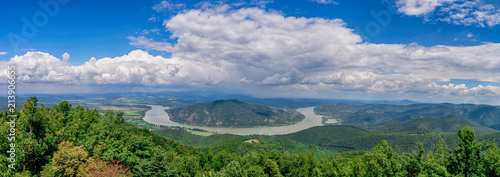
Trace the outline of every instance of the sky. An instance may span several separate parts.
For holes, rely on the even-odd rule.
[[[150,92],[168,90],[207,90],[237,94],[246,94],[258,97],[286,97],[384,100],[407,99],[425,102],[443,102],[500,104],[500,1],[490,0],[301,0],[294,1],[274,0],[208,1],[140,0],[117,1],[39,0],[0,1],[0,72],[6,73],[8,65],[16,64],[18,93],[90,93],[113,92]],[[6,91],[8,79],[1,76],[0,83],[4,85],[0,90]]]

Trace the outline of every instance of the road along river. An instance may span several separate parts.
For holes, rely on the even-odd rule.
[[[318,126],[323,126],[321,123],[323,115],[316,115],[314,112],[314,107],[299,108],[296,110],[306,117],[300,122],[295,124],[285,126],[275,127],[263,127],[241,128],[229,128],[207,127],[198,126],[190,125],[183,124],[171,121],[168,114],[165,110],[170,108],[157,105],[146,105],[151,107],[151,110],[147,111],[143,119],[144,120],[149,123],[157,125],[171,126],[175,126],[188,128],[195,129],[193,128],[204,130],[210,132],[214,132],[222,134],[251,135],[255,134],[262,135],[276,135],[287,134],[297,132],[311,127]]]

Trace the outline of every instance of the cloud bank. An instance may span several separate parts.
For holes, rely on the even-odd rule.
[[[69,54],[65,55],[60,59],[44,52],[29,52],[25,55],[12,58],[8,63],[16,63],[19,67],[19,80],[27,83],[90,84],[130,84],[153,85],[220,86],[231,88],[256,86],[277,92],[293,90],[312,92],[329,90],[362,93],[383,93],[414,94],[428,96],[434,95],[453,97],[477,96],[497,99],[500,95],[500,86],[480,86],[469,88],[462,84],[437,85],[450,79],[471,79],[494,82],[500,82],[500,51],[500,44],[488,43],[477,46],[462,47],[442,46],[424,47],[417,44],[375,44],[363,42],[362,38],[339,19],[288,17],[278,12],[265,10],[258,8],[246,8],[234,9],[227,5],[214,5],[207,8],[184,11],[165,21],[163,25],[171,34],[170,39],[177,39],[176,43],[158,42],[143,36],[129,36],[130,44],[145,49],[172,53],[170,58],[154,56],[143,50],[135,50],[126,55],[113,58],[91,59],[83,65],[72,65],[68,62]],[[0,82],[5,83],[7,79],[3,78]]]

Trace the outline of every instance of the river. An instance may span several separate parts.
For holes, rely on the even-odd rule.
[[[263,127],[241,128],[229,128],[207,127],[198,126],[190,125],[183,124],[171,121],[168,114],[165,110],[170,108],[157,105],[148,105],[153,109],[147,111],[143,120],[156,125],[175,126],[200,129],[210,132],[214,132],[222,134],[250,135],[256,134],[261,135],[275,135],[288,134],[296,132],[316,126],[323,126],[321,123],[323,115],[316,115],[314,112],[314,107],[299,108],[296,110],[306,117],[300,122],[295,124],[285,126],[275,127]]]

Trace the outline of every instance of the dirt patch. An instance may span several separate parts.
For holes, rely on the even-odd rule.
[[[126,108],[113,106],[103,106],[99,107],[100,110],[104,110],[106,111],[110,110],[115,111],[128,111],[132,110],[130,108]]]
[[[256,139],[251,139],[243,142],[247,143],[260,143],[260,141]]]
[[[192,130],[189,130],[187,131],[195,135],[205,136],[209,136],[213,135],[213,133],[207,132],[196,131]]]
[[[111,110],[112,111],[123,111],[121,112],[130,111],[140,111],[145,110],[145,108],[129,107],[125,107],[109,106],[100,106],[99,109],[105,111]]]

